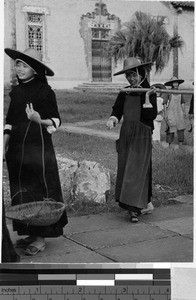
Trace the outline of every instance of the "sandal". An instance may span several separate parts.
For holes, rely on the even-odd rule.
[[[130,213],[130,221],[133,223],[137,223],[139,221],[137,215],[138,214],[132,211],[128,212]]]
[[[26,238],[17,240],[16,243],[16,247],[18,248],[22,248],[27,246],[35,241],[35,237],[31,236],[29,236]]]
[[[147,205],[147,207],[142,209],[141,212],[141,214],[151,214],[154,209],[154,207],[152,203],[153,202],[149,202]]]
[[[45,243],[40,245],[39,243],[35,241],[36,242],[34,242],[27,247],[24,251],[26,255],[30,255],[33,256],[40,252],[44,251],[46,247],[46,244]]]

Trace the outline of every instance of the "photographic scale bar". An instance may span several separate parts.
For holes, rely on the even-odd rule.
[[[123,270],[114,270],[117,272],[103,270],[96,273],[97,270],[88,273],[87,269],[85,273],[81,271],[73,273],[74,270],[68,274],[58,273],[56,269],[54,273],[51,270],[40,272],[42,270],[33,270],[34,272],[24,270],[24,273],[12,270],[0,270],[0,300],[171,300],[170,270],[165,269],[161,270],[150,269],[138,270],[130,270],[130,268],[128,273],[127,269],[123,274]]]

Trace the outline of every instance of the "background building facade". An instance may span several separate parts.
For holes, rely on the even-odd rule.
[[[120,0],[40,0],[6,0],[4,5],[5,11],[5,39],[4,46],[22,51],[29,47],[35,48],[41,51],[43,56],[43,62],[55,71],[55,76],[48,79],[53,88],[72,88],[83,82],[109,82],[116,83],[125,81],[124,76],[119,76],[113,77],[113,74],[123,67],[121,61],[116,65],[113,59],[107,59],[104,54],[104,50],[112,34],[126,22],[128,22],[136,11],[141,11],[145,13],[149,13],[156,18],[163,15],[165,18],[165,26],[168,33],[172,36],[175,30],[181,36],[185,43],[182,52],[179,50],[171,55],[170,60],[168,64],[161,74],[155,74],[153,69],[151,73],[151,83],[158,82],[164,82],[171,78],[174,71],[178,73],[178,77],[186,80],[185,85],[190,86],[194,78],[194,2],[142,1]],[[5,85],[9,85],[13,77],[13,63],[5,54],[5,66],[4,71]]]

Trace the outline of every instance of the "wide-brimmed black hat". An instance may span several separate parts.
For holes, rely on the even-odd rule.
[[[48,67],[44,64],[42,62],[41,56],[42,58],[41,52],[34,49],[29,48],[22,52],[8,48],[5,48],[5,53],[10,57],[15,60],[20,60],[22,61],[31,67],[37,74],[42,73],[43,75],[43,73],[47,76],[54,76],[54,72]]]
[[[140,60],[135,57],[130,57],[124,60],[124,66],[122,70],[114,74],[114,76],[123,74],[124,73],[129,70],[136,68],[141,68],[152,65],[153,64],[152,62],[142,63],[141,64]]]
[[[160,83],[157,83],[150,85],[160,89],[166,89],[165,85],[164,85]]]
[[[181,79],[176,78],[178,77],[173,76],[168,82],[164,83],[165,86],[172,86],[174,82],[177,82],[179,85],[185,81]]]

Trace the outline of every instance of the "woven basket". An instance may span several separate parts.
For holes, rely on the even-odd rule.
[[[27,225],[40,226],[46,226],[51,225],[55,223],[59,220],[62,215],[64,210],[65,210],[65,204],[60,202],[56,202],[47,200],[47,201],[43,200],[45,201],[38,201],[16,205],[13,206],[6,210],[6,217],[13,220],[24,223]]]

